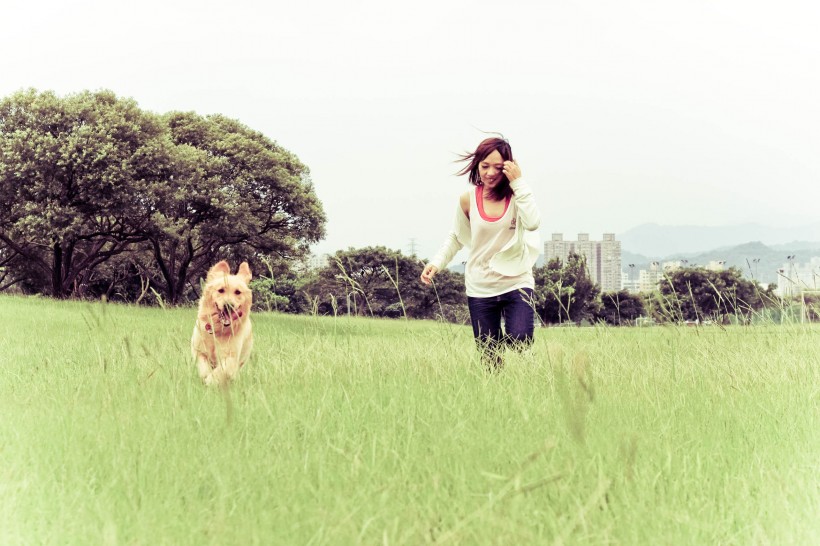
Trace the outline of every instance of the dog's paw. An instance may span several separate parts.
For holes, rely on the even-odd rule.
[[[211,371],[211,373],[205,377],[204,381],[207,386],[218,386],[225,387],[233,378],[233,374],[228,370],[221,367],[217,367]]]
[[[203,377],[203,383],[207,386],[218,386],[222,382],[220,377],[215,370]]]

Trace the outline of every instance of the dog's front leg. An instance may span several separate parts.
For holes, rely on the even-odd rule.
[[[200,374],[205,384],[209,386],[214,385],[225,385],[237,376],[239,369],[239,364],[237,359],[232,356],[228,356],[219,361],[215,368],[211,369],[209,364],[206,363],[207,368],[203,368],[200,362]]]
[[[222,372],[226,381],[230,381],[234,379],[237,375],[239,371],[240,366],[238,358],[234,355],[230,355],[225,358],[222,369]]]
[[[207,386],[218,386],[226,384],[227,380],[225,376],[224,370],[221,365],[217,365],[217,367],[210,371],[208,375],[204,379],[204,384]]]
[[[213,372],[216,371],[211,365],[209,361],[206,356],[201,353],[197,355],[197,366],[200,377],[203,382],[207,385],[212,385],[216,379],[213,376]]]

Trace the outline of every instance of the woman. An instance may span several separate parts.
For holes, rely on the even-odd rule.
[[[532,344],[534,325],[534,312],[532,306],[534,283],[532,271],[540,250],[540,239],[538,232],[540,217],[531,188],[522,178],[520,168],[513,158],[509,143],[504,138],[487,138],[479,144],[475,151],[461,157],[468,165],[457,174],[467,174],[470,183],[476,187],[461,196],[453,228],[438,252],[421,273],[421,281],[429,285],[438,271],[445,267],[462,247],[469,246],[470,252],[465,271],[465,284],[474,336],[482,353],[482,360],[492,369],[503,365],[502,351],[505,344],[520,348]],[[502,317],[506,332],[502,332]]]

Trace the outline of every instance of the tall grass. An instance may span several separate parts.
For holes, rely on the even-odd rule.
[[[195,313],[190,309],[156,309],[0,296],[0,544],[812,544],[820,539],[820,411],[820,329],[806,325],[706,328],[539,328],[531,352],[509,355],[502,374],[484,373],[467,327],[424,321],[254,314],[255,351],[238,382],[225,391],[201,386],[187,348]]]

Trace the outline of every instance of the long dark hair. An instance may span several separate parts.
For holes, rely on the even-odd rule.
[[[463,175],[468,174],[469,182],[473,185],[478,186],[482,185],[478,171],[479,165],[484,159],[494,151],[498,151],[504,161],[513,161],[512,151],[509,142],[502,137],[490,137],[482,141],[472,153],[466,153],[461,155],[459,161],[467,162],[467,165],[456,175]],[[500,201],[505,199],[513,193],[509,185],[509,181],[506,176],[502,173],[502,181],[491,191],[491,197],[493,200]]]

